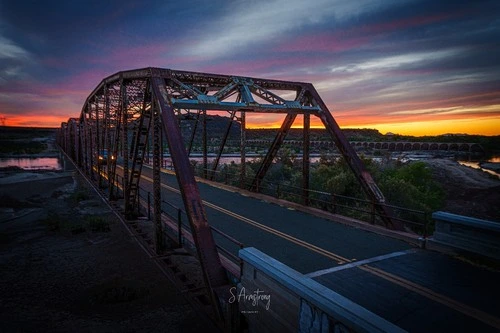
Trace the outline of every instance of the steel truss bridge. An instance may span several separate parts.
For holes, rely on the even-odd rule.
[[[101,185],[106,181],[110,200],[115,200],[119,192],[117,165],[123,168],[123,180],[119,190],[123,193],[125,217],[132,218],[138,214],[139,188],[144,161],[152,154],[153,166],[153,220],[155,227],[155,250],[160,255],[166,250],[161,213],[161,188],[160,171],[164,145],[168,147],[190,226],[197,253],[204,275],[204,280],[217,313],[218,304],[217,290],[228,284],[228,278],[220,260],[189,159],[189,155],[198,123],[201,123],[205,165],[207,156],[207,141],[206,118],[207,112],[226,112],[231,120],[222,139],[212,171],[216,172],[222,152],[226,144],[232,122],[239,122],[241,129],[240,151],[241,157],[241,178],[245,178],[245,148],[247,143],[245,131],[247,114],[283,114],[284,119],[272,142],[252,182],[250,190],[257,189],[265,176],[297,117],[302,115],[303,121],[302,148],[303,152],[302,181],[304,196],[308,196],[309,182],[310,121],[312,116],[319,118],[330,135],[332,141],[346,160],[369,199],[373,203],[387,228],[402,230],[402,223],[392,218],[383,195],[312,84],[308,83],[201,73],[155,68],[145,68],[116,73],[102,80],[85,101],[80,116],[62,124],[58,139],[59,144],[81,170]],[[197,119],[190,141],[185,142],[181,134],[180,123],[183,118],[189,116]]]

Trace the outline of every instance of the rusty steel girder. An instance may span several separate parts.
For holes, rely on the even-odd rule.
[[[160,172],[164,138],[168,146],[204,276],[205,282],[216,305],[216,290],[229,282],[221,263],[190,162],[189,155],[199,122],[203,127],[203,156],[205,169],[207,169],[207,133],[205,117],[206,112],[227,112],[231,119],[220,145],[216,162],[209,174],[213,177],[229,134],[231,122],[238,121],[241,126],[241,183],[245,183],[246,133],[247,113],[284,114],[283,123],[253,180],[252,187],[258,188],[298,115],[303,116],[303,201],[308,205],[309,181],[309,130],[312,115],[321,120],[367,195],[375,204],[386,226],[402,230],[402,225],[391,218],[391,213],[384,204],[385,199],[353,148],[350,144],[312,84],[306,83],[202,73],[156,68],[145,68],[117,73],[106,78],[94,89],[85,102],[79,119],[63,125],[59,137],[62,145],[88,174],[101,177],[104,167],[109,186],[110,200],[118,193],[118,185],[122,190],[125,201],[125,212],[130,217],[138,213],[138,200],[142,166],[145,159],[149,160],[150,144],[153,155],[154,220],[156,227],[156,249],[159,254],[165,245],[162,239]],[[180,128],[180,121],[185,118],[192,118],[192,112],[196,112],[196,122],[190,141],[186,146]],[[118,164],[122,169],[122,179],[117,173]]]

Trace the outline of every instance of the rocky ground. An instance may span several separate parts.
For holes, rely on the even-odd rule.
[[[445,207],[441,210],[452,213],[486,219],[500,222],[500,180],[489,174],[480,170],[462,165],[455,161],[450,159],[430,159],[426,161],[432,169],[434,179],[440,183],[447,194]]]
[[[204,316],[193,309],[184,297],[168,280],[129,235],[119,221],[105,205],[90,193],[90,189],[72,172],[17,173],[3,173],[0,179],[0,285],[0,332],[206,332],[215,331],[213,324]]]

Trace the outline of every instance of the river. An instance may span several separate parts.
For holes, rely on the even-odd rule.
[[[17,167],[27,171],[40,170],[45,170],[58,171],[63,169],[61,158],[57,157],[9,157],[5,158],[1,157],[0,160],[0,168],[13,167]]]
[[[480,161],[472,160],[460,160],[459,158],[458,162],[462,165],[482,170],[490,174],[495,175],[500,178],[500,173],[496,171],[485,168],[480,165],[483,163],[495,163],[500,164],[500,156],[494,156],[490,158],[489,159]]]
[[[62,170],[63,165],[60,157],[9,157],[7,158],[0,158],[0,168],[11,167],[18,167],[24,170],[53,170],[55,171]],[[463,158],[457,158],[457,161],[462,165],[482,170],[496,176],[500,177],[500,173],[494,171],[480,166],[480,164],[485,162],[492,163],[500,163],[500,156],[493,156],[488,159],[479,161],[478,160]],[[240,163],[242,157],[235,155],[229,156],[222,156],[220,160],[220,164]],[[428,155],[403,155],[402,159],[407,160],[419,160],[433,158]],[[253,154],[247,156],[246,161],[253,161],[262,156]],[[189,159],[202,164],[203,158],[199,156],[196,156]],[[171,166],[171,159],[167,157],[165,160],[165,164],[167,167]],[[311,162],[314,163],[318,161],[320,157],[316,156],[311,156]],[[209,163],[215,160],[215,156],[210,156],[207,158]]]

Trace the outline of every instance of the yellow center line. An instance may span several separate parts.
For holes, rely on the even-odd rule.
[[[341,256],[335,254],[309,243],[270,227],[257,222],[228,210],[209,202],[202,200],[203,204],[208,207],[212,208],[237,219],[258,228],[268,232],[303,247],[327,257],[334,260],[339,264],[350,262],[350,260]],[[180,193],[180,190],[174,188],[162,183],[161,186],[167,189],[176,193]],[[149,181],[152,181],[152,179],[146,176],[142,175],[143,178]]]
[[[416,293],[429,299],[437,302],[455,310],[465,315],[469,316],[500,330],[500,319],[487,313],[454,300],[441,294],[437,293],[432,290],[400,277],[371,266],[366,265],[362,265],[358,268]],[[338,264],[349,263],[354,261],[333,253],[314,245],[277,230],[240,215],[204,200],[203,204],[251,225],[261,229],[310,250],[337,261]],[[161,186],[173,192],[180,193],[180,190],[162,183]],[[141,174],[141,177],[151,182],[154,180]]]
[[[409,290],[419,294],[455,310],[463,314],[474,318],[482,322],[498,329],[500,329],[500,319],[494,316],[477,309],[435,292],[432,290],[395,275],[371,266],[360,266],[359,268],[365,271],[403,287]]]

